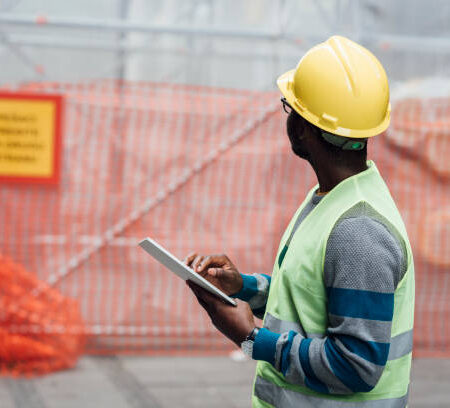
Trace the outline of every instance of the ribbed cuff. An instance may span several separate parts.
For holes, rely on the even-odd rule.
[[[231,295],[231,297],[236,298],[238,298],[244,301],[248,301],[249,300],[258,293],[257,280],[253,275],[247,275],[241,274],[241,276],[243,280],[243,285],[240,291],[233,295]]]
[[[252,358],[256,360],[263,360],[268,362],[275,366],[276,345],[279,338],[280,334],[271,331],[265,328],[261,328],[258,333],[256,337],[254,342],[253,349]]]

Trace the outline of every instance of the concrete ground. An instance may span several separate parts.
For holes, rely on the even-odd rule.
[[[0,378],[0,408],[97,408],[101,407],[114,408],[164,408],[171,407],[202,408],[206,407],[223,408],[242,408],[250,406],[251,386],[255,364],[251,361],[234,361],[227,357],[200,358],[100,357],[85,357],[79,361],[78,366],[74,369],[31,380]],[[413,362],[410,408],[450,408],[450,360],[420,359]]]

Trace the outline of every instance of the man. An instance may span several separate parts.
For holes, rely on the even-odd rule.
[[[191,288],[217,328],[254,359],[258,360],[253,397],[253,407],[355,407],[404,408],[407,404],[411,359],[414,300],[414,269],[411,249],[403,222],[390,194],[374,163],[367,160],[367,139],[384,131],[389,124],[389,92],[387,78],[381,63],[367,50],[346,38],[335,36],[313,48],[302,58],[295,69],[284,74],[277,81],[283,96],[283,106],[288,113],[287,131],[294,154],[310,163],[317,176],[319,184],[311,190],[293,217],[282,238],[271,277],[264,274],[242,275],[225,255],[204,256],[193,253],[184,261],[225,292],[242,300],[237,307],[228,306],[209,293],[189,282]],[[264,319],[264,328],[255,327],[254,315]]]

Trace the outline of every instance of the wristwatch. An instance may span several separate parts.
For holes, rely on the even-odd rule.
[[[244,353],[245,354],[251,358],[252,358],[254,341],[260,329],[259,327],[255,327],[241,344],[241,348]]]

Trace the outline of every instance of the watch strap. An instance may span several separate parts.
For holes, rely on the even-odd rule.
[[[260,329],[259,327],[255,327],[246,338],[245,340],[248,341],[255,341],[255,339]]]

